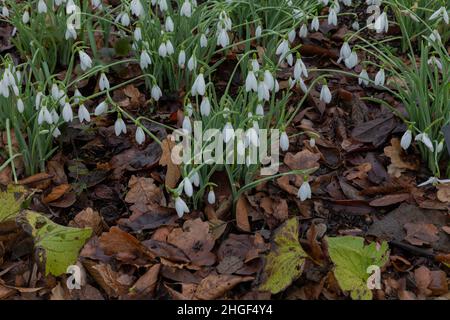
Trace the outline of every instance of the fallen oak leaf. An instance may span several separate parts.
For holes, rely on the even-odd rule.
[[[411,198],[411,195],[408,193],[402,193],[398,194],[393,194],[384,196],[380,198],[374,200],[369,203],[370,206],[379,207],[389,206],[395,204],[403,202]]]
[[[49,194],[44,197],[43,197],[42,201],[45,205],[46,204],[50,203],[59,199],[65,194],[72,189],[71,185],[67,184],[61,184],[61,185],[54,187]]]
[[[231,275],[209,275],[201,281],[197,288],[195,293],[195,297],[201,300],[210,300],[217,299],[223,296],[227,292],[232,289],[237,285],[243,282],[253,281],[255,277],[247,276],[246,277]]]

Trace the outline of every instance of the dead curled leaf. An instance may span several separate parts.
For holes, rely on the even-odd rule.
[[[438,191],[437,192],[437,197],[439,201],[446,203],[450,202],[450,184],[439,184],[437,187]]]
[[[223,296],[227,292],[233,288],[240,283],[254,280],[254,277],[248,276],[245,277],[233,275],[209,275],[201,281],[195,293],[195,297],[201,300],[210,300],[217,299]]]
[[[245,232],[250,232],[251,230],[248,215],[249,208],[249,204],[246,198],[245,199],[245,195],[241,195],[238,200],[237,202],[236,209],[236,219],[237,227],[241,230]]]
[[[161,264],[156,264],[151,267],[144,275],[139,278],[130,290],[128,297],[136,299],[152,298],[157,284],[159,273],[161,268]]]
[[[140,177],[132,176],[129,181],[128,185],[130,189],[125,198],[126,203],[134,204],[129,208],[135,213],[141,213],[141,214],[158,209],[161,206],[165,206],[165,200],[162,192],[160,188],[154,184],[154,180],[151,178]]]
[[[391,146],[385,147],[384,150],[385,155],[391,159],[391,165],[388,166],[388,173],[393,176],[400,177],[402,172],[406,170],[411,170],[415,171],[419,169],[420,163],[416,158],[406,157],[404,152],[401,147],[399,139],[393,138],[391,141]]]
[[[298,170],[311,169],[319,166],[318,162],[321,158],[320,154],[312,152],[306,149],[299,152],[294,155],[292,153],[288,153],[285,155],[284,162],[291,170]]]
[[[439,231],[437,227],[433,224],[419,223],[408,223],[404,225],[404,227],[407,233],[405,240],[414,245],[420,246],[425,245],[429,245],[434,242],[439,240],[439,236],[437,235]]]

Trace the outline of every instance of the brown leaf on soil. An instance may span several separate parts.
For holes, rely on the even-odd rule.
[[[119,273],[113,270],[109,264],[96,264],[90,261],[86,261],[84,265],[93,278],[108,295],[110,297],[118,297],[123,295],[127,293],[129,288],[131,285],[129,277],[123,276]]]
[[[159,241],[154,239],[150,239],[143,242],[142,244],[146,246],[151,253],[156,257],[163,258],[171,261],[175,263],[187,264],[191,261],[184,252],[183,250],[172,244],[167,242]]]
[[[156,264],[149,269],[144,275],[139,278],[130,290],[128,297],[134,299],[146,299],[153,298],[158,279],[158,276],[161,268],[161,264]]]
[[[61,153],[59,153],[47,162],[47,169],[49,174],[53,176],[52,180],[55,184],[59,185],[68,183],[68,179],[64,169],[64,162],[62,158],[63,158]]]
[[[248,216],[249,206],[247,199],[246,200],[245,195],[241,195],[238,200],[237,202],[236,209],[236,223],[238,228],[242,231],[246,232],[250,232],[252,230],[251,229]]]
[[[352,138],[358,141],[366,143],[372,143],[376,148],[382,145],[395,127],[396,123],[395,119],[391,114],[390,116],[376,119],[366,122],[360,124],[353,129],[351,133]]]
[[[404,227],[407,233],[405,240],[414,245],[419,246],[425,245],[429,245],[434,242],[439,240],[439,236],[437,235],[439,230],[436,226],[432,224],[420,223],[408,223],[404,225]]]
[[[298,191],[298,188],[290,183],[291,181],[291,177],[293,177],[293,175],[286,175],[277,179],[276,181],[280,188],[288,193],[293,195],[297,195]],[[297,176],[296,176],[292,179],[298,180],[302,180],[301,179],[297,179]]]
[[[188,220],[184,223],[183,228],[176,228],[168,235],[168,242],[183,250],[185,254],[189,257],[193,264],[199,266],[212,266],[215,262],[215,255],[210,251],[213,249],[215,241],[212,235],[209,231],[209,226],[208,222],[204,222],[199,218],[192,220]]]
[[[34,175],[23,179],[18,181],[18,184],[23,185],[35,185],[51,179],[52,177],[53,176],[47,173],[39,173]]]
[[[428,287],[432,292],[432,295],[437,296],[443,295],[447,293],[448,293],[448,284],[447,277],[445,272],[441,270],[437,270],[435,271],[431,271],[431,281]]]
[[[428,288],[432,280],[431,274],[430,270],[426,267],[425,266],[421,266],[414,271],[414,276],[417,288],[420,291],[418,292],[427,296],[431,294],[431,292]]]
[[[42,202],[45,204],[55,201],[59,199],[67,192],[71,190],[71,185],[67,184],[63,184],[53,188],[49,194],[44,197],[43,196]]]
[[[101,215],[96,211],[91,208],[86,208],[75,216],[73,220],[69,222],[69,226],[73,227],[82,228],[91,227],[95,234],[100,235],[103,230],[105,224]]]
[[[266,221],[271,229],[275,228],[288,219],[288,205],[286,199],[273,199],[269,197],[265,197],[261,199],[260,206],[264,209],[265,213]]]
[[[166,139],[162,141],[162,155],[159,164],[163,166],[167,166],[167,170],[166,174],[165,183],[166,187],[171,188],[175,188],[181,176],[181,174],[179,166],[174,164],[171,157],[172,150],[175,146],[175,142],[172,140],[170,134]]]
[[[129,181],[128,185],[130,189],[125,198],[126,203],[134,204],[129,208],[134,213],[138,213],[142,214],[151,211],[155,211],[161,206],[165,206],[165,200],[162,192],[160,188],[154,184],[154,180],[151,178],[140,177],[132,176]]]
[[[400,177],[401,173],[407,169],[415,171],[419,169],[420,165],[420,162],[413,158],[405,156],[405,153],[401,147],[399,139],[393,138],[391,141],[391,146],[385,147],[384,150],[384,154],[391,159],[391,165],[388,166],[388,173],[396,177]]]
[[[217,299],[223,296],[230,290],[240,283],[254,280],[254,277],[248,276],[244,277],[232,275],[210,275],[203,279],[197,288],[195,295],[195,297],[201,300],[210,300]]]
[[[397,194],[387,195],[380,198],[374,200],[369,203],[370,206],[379,207],[389,206],[395,204],[403,202],[409,199],[410,199],[411,195],[408,193],[400,193],[402,194]]]
[[[367,162],[357,166],[344,173],[344,175],[348,180],[361,179],[366,179],[367,177],[367,173],[371,171],[372,167],[371,163]]]
[[[437,187],[438,191],[437,192],[437,197],[439,201],[446,203],[450,202],[450,184],[441,184],[437,185]]]
[[[8,299],[10,297],[16,293],[16,290],[11,288],[6,287],[0,284],[0,300]]]
[[[170,295],[172,299],[177,300],[194,300],[194,296],[197,288],[198,286],[197,284],[187,283],[183,283],[181,284],[182,292],[179,292],[170,287],[168,284],[164,284],[165,289],[166,288]]]
[[[114,226],[107,232],[103,233],[99,239],[99,245],[106,255],[112,256],[116,259],[125,263],[140,265],[146,264],[149,259],[153,259],[154,257],[145,246],[134,237],[128,233],[123,231],[119,228]]]
[[[291,170],[311,169],[319,166],[318,160],[322,157],[317,153],[313,153],[306,149],[299,152],[294,155],[292,153],[288,153],[285,155],[284,162]]]

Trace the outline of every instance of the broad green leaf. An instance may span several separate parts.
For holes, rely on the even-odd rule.
[[[365,246],[363,238],[359,237],[344,236],[342,237],[327,238],[329,256],[335,265],[334,274],[342,290],[346,291],[350,291],[352,300],[372,300],[372,292],[367,285],[367,281],[371,273],[368,272],[368,268],[372,266],[377,266],[381,268],[387,261],[389,257],[388,252],[388,244],[384,241],[379,248],[375,242]]]
[[[295,280],[300,277],[303,270],[305,259],[307,255],[299,244],[299,232],[298,234],[299,226],[297,218],[292,218],[279,227],[274,236],[272,251],[268,254],[264,271],[266,278],[265,282],[261,285],[260,289],[264,291],[269,291],[273,294],[279,293],[285,289]]]
[[[5,191],[0,191],[0,223],[5,221],[14,219],[17,215],[21,209],[22,204],[25,199],[25,189],[23,186],[15,185],[9,185]]]
[[[68,266],[74,264],[76,261],[80,250],[93,231],[89,228],[80,229],[80,228],[65,227],[57,224],[40,214],[30,211],[25,211],[25,217],[26,221],[31,227],[31,232],[35,242],[35,248],[39,249],[39,256],[40,262],[45,264],[46,275],[51,274],[58,276],[66,272]]]

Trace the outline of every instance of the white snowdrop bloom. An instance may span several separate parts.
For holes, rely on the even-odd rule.
[[[302,91],[306,94],[308,91],[308,89],[304,81],[302,80],[304,79],[299,78],[301,79],[297,80],[298,83]]]
[[[181,218],[183,217],[184,213],[189,213],[190,211],[188,207],[182,198],[178,197],[175,200],[175,207],[178,217]]]
[[[278,46],[276,50],[276,55],[280,55],[282,56],[286,55],[289,51],[289,44],[287,40],[285,38]]]
[[[191,174],[189,180],[190,178],[190,180],[194,186],[199,187],[200,185],[200,176],[197,171],[193,171],[195,172]]]
[[[17,96],[19,95],[19,90],[18,86],[14,84],[12,87],[13,91],[16,97]]]
[[[258,71],[259,73],[260,67],[258,60],[255,58],[254,57],[251,61],[251,64],[253,72],[257,73]]]
[[[319,5],[321,3],[325,6],[327,6],[329,2],[329,0],[319,0]]]
[[[144,9],[140,1],[141,0],[132,0],[130,4],[130,7],[131,13],[137,17],[139,17],[145,13],[144,10]]]
[[[294,42],[296,37],[296,33],[295,29],[292,29],[288,34],[288,40],[291,44],[292,43]]]
[[[51,109],[53,110],[50,112],[52,118],[52,122],[56,124],[56,122],[57,124],[59,120],[59,116],[55,109]]]
[[[308,73],[307,69],[300,56],[298,56],[294,68],[294,79],[297,80],[301,78],[302,76],[302,75],[306,78],[308,77]]]
[[[441,16],[446,24],[449,24],[449,16],[447,11],[445,7],[443,6],[442,6],[432,14],[429,18],[429,20],[434,20]]]
[[[73,121],[73,113],[71,105],[67,102],[65,102],[62,112],[62,116],[65,122],[69,122]]]
[[[137,143],[139,144],[143,144],[145,141],[145,134],[144,129],[138,126],[136,129],[136,134],[135,132],[134,138],[135,138]]]
[[[422,187],[428,185],[432,185],[434,186],[440,184],[445,184],[450,183],[450,179],[444,179],[446,180],[439,179],[435,177],[430,177],[428,180],[418,185],[418,187]]]
[[[229,45],[230,41],[227,31],[225,29],[221,29],[219,32],[217,39],[217,43],[218,47],[219,45],[223,48],[227,47]]]
[[[302,24],[302,25],[299,31],[299,37],[304,38],[306,38],[308,34],[308,29],[306,25],[307,24]]]
[[[351,6],[352,5],[352,1],[350,0],[342,0],[342,3],[346,6]]]
[[[120,23],[124,26],[126,27],[130,25],[130,18],[127,12],[123,12],[120,17]]]
[[[281,150],[284,152],[288,151],[289,147],[289,139],[286,133],[287,132],[282,132],[280,136],[280,142],[279,140]]]
[[[91,118],[90,117],[89,111],[87,109],[84,105],[85,104],[81,104],[79,107],[78,112],[78,116],[80,123],[85,122],[83,121],[90,122]]]
[[[312,137],[309,141],[309,144],[311,148],[314,148],[316,144],[316,140],[313,138]]]
[[[154,84],[152,87],[151,92],[151,96],[155,101],[159,101],[159,100],[162,96],[162,92],[160,88],[157,84]]]
[[[166,45],[167,55],[169,55],[169,56],[173,54],[174,54],[174,48],[172,42],[169,40],[166,41]]]
[[[192,16],[192,6],[190,0],[185,0],[180,10],[180,16],[184,16],[188,17],[188,18]]]
[[[234,129],[231,123],[229,122],[227,122],[224,127],[222,132],[223,136],[223,139],[224,143],[228,143],[229,142],[233,139],[235,134]]]
[[[358,77],[358,81],[359,85],[363,85],[367,86],[369,83],[369,76],[366,69],[362,69]]]
[[[434,56],[433,56],[427,61],[428,65],[433,66],[433,65],[437,67],[441,72],[442,70],[442,64],[440,60]]]
[[[199,95],[204,96],[206,91],[206,86],[203,74],[204,73],[200,73],[197,77],[192,87],[191,92],[192,96],[196,96]]]
[[[246,145],[248,146],[252,145],[253,146],[259,146],[259,138],[258,133],[259,127],[251,127],[253,128],[249,128],[246,132],[245,139],[246,137]],[[257,124],[256,120],[254,123],[254,124],[256,123]]]
[[[245,83],[247,93],[248,92],[252,91],[257,92],[258,90],[258,85],[256,77],[253,71],[251,70],[250,70],[247,75]]]
[[[348,69],[353,69],[358,63],[358,57],[355,51],[352,51],[349,57],[345,58],[344,61],[345,64]]]
[[[258,89],[257,94],[258,92],[258,97],[259,101],[264,101],[262,100],[269,101],[270,99],[270,93],[269,89],[263,80],[258,83]]]
[[[214,191],[211,189],[208,194],[207,199],[208,203],[212,205],[215,203],[216,199],[216,197]]]
[[[148,66],[152,64],[152,61],[150,56],[146,50],[144,50],[141,52],[140,59],[140,68],[143,70],[147,68]]]
[[[18,113],[23,113],[24,109],[24,104],[21,98],[20,97],[17,101],[17,102],[16,106],[18,111],[20,112]]]
[[[43,106],[40,110],[38,117],[38,124],[40,125],[44,123],[45,122],[49,124],[52,124],[53,122],[53,118],[51,114],[48,110],[46,106]]]
[[[377,73],[374,80],[374,84],[378,86],[383,86],[385,82],[385,72],[383,68],[381,68]]]
[[[439,154],[443,151],[444,147],[444,143],[442,140],[438,145],[436,149],[436,152]]]
[[[255,112],[257,116],[264,116],[264,109],[262,104],[258,104],[256,108]]]
[[[208,43],[208,41],[206,36],[203,32],[203,34],[201,34],[200,39],[200,47],[203,48],[207,47]]]
[[[165,26],[166,32],[173,32],[174,30],[174,24],[173,19],[169,16],[168,16],[165,21]]]
[[[80,99],[82,96],[81,92],[77,89],[76,89],[74,93],[74,101],[77,105],[80,101]]]
[[[195,56],[191,56],[189,60],[188,61],[188,70],[191,71],[191,72],[197,68],[197,58],[196,60]]]
[[[208,97],[203,97],[202,101],[200,105],[200,111],[201,115],[206,117],[210,115],[211,110],[211,106],[210,101]]]
[[[374,23],[374,27],[377,33],[388,32],[388,28],[389,24],[386,12],[383,12],[381,15],[376,18]]]
[[[182,49],[179,53],[178,58],[178,66],[182,69],[186,68],[185,67],[186,59],[186,52],[183,50]]]
[[[106,76],[105,73],[102,72],[100,76],[99,83],[99,87],[101,91],[108,90],[110,89],[110,85],[109,81]]]
[[[87,55],[84,51],[80,50],[79,53],[80,62],[80,66],[83,71],[85,71],[90,68],[92,67],[92,61],[88,54]]]
[[[133,33],[134,37],[134,39],[137,43],[138,42],[142,40],[142,29],[140,27],[136,27]]]
[[[275,80],[272,74],[269,70],[266,69],[264,72],[264,81],[269,90],[271,91],[275,89],[276,92],[275,83],[276,85]]]
[[[292,66],[293,64],[293,54],[291,53],[286,56],[286,60],[289,66]]]
[[[94,112],[95,116],[99,116],[107,112],[108,106],[107,102],[106,101],[102,101],[95,109]]]
[[[24,24],[28,24],[30,20],[30,18],[29,11],[27,10],[25,10],[22,16],[22,21]]]
[[[189,178],[187,177],[185,178],[184,178],[182,182],[183,186],[184,192],[188,197],[192,197],[193,195],[193,186]]]
[[[61,134],[61,132],[58,127],[55,127],[52,132],[52,136],[55,138],[59,137]]]
[[[352,51],[348,42],[346,40],[341,47],[340,50],[340,60],[343,60],[351,56]]]
[[[9,17],[9,11],[7,7],[6,6],[5,4],[2,8],[2,16],[5,17]]]
[[[313,31],[318,31],[320,26],[319,18],[316,16],[312,19],[310,29]]]
[[[358,31],[360,28],[359,22],[358,21],[354,21],[356,22],[353,22],[352,27],[353,30]]]
[[[258,25],[255,31],[255,36],[258,40],[262,35],[262,26],[260,25]]]
[[[39,91],[36,95],[35,100],[35,106],[36,110],[40,109],[43,96],[44,96],[42,92]]]
[[[160,56],[164,58],[167,56],[167,50],[166,43],[164,42],[162,42],[159,47],[158,50],[159,57]]]
[[[438,31],[437,30],[433,30],[429,37],[428,36],[429,42],[435,42],[440,43],[442,42],[441,37]]]
[[[405,150],[406,150],[410,147],[412,140],[412,134],[411,130],[408,129],[404,134],[401,139],[401,147]]]
[[[330,103],[332,99],[332,95],[327,85],[328,84],[324,84],[321,89],[320,96],[320,100],[328,104]]]
[[[182,123],[182,129],[188,134],[192,133],[192,127],[190,118],[187,116],[185,116]]]
[[[191,103],[187,103],[189,104],[185,105],[185,111],[188,116],[191,117],[193,113],[193,107]]]
[[[101,8],[102,4],[102,0],[91,0],[92,8],[95,9]]]
[[[123,133],[126,134],[127,130],[126,125],[122,118],[120,117],[119,116],[115,122],[114,127],[114,128],[116,136],[120,136],[122,132]]]
[[[415,141],[419,141],[423,143],[431,152],[434,152],[434,147],[432,142],[427,133],[420,133],[415,137]]]
[[[77,33],[73,24],[67,24],[67,26],[65,34],[65,39],[67,40],[72,39],[76,40],[77,36]]]
[[[46,13],[47,11],[47,6],[45,1],[43,0],[39,0],[38,5],[38,13]]]
[[[328,25],[332,25],[337,26],[338,21],[337,20],[337,14],[335,8],[331,8],[329,11],[328,18]]]
[[[309,184],[308,181],[304,181],[299,189],[297,196],[301,201],[305,201],[306,199],[310,199],[312,195],[311,193],[311,189]]]
[[[161,11],[163,12],[168,10],[168,5],[166,0],[159,0],[158,4]]]
[[[240,157],[244,156],[245,154],[246,147],[244,142],[242,138],[240,138],[237,140],[237,144],[236,148],[237,152]]]

